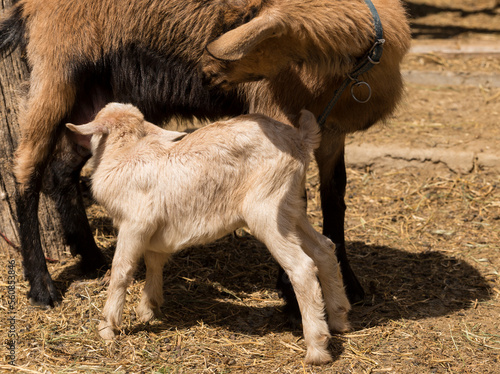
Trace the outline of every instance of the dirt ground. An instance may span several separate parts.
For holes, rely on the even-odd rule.
[[[0,273],[0,308],[4,310],[0,335],[0,357],[8,356],[8,332],[15,329],[16,370],[7,365],[8,359],[0,361],[0,372],[41,373],[468,373],[500,373],[500,118],[500,43],[500,2],[496,0],[409,0],[415,43],[403,66],[408,80],[406,100],[396,114],[385,124],[349,137],[347,150],[348,174],[346,229],[349,257],[367,293],[365,303],[354,306],[350,318],[354,328],[351,333],[333,336],[330,344],[334,362],[322,368],[304,365],[305,346],[301,331],[286,326],[281,310],[283,305],[275,288],[277,269],[264,247],[244,231],[205,247],[189,249],[174,258],[165,268],[165,318],[143,325],[134,317],[145,273],[140,269],[126,299],[123,334],[113,344],[107,345],[96,336],[96,325],[105,300],[108,275],[91,278],[82,277],[74,259],[49,264],[50,271],[64,295],[64,302],[52,311],[31,307],[25,297],[29,286],[23,281],[19,255],[0,253],[2,265],[13,259],[16,276],[15,325],[9,319],[7,264]],[[108,218],[99,206],[90,205],[89,212],[98,243],[111,259],[116,240]],[[311,221],[321,231],[317,170],[312,164],[308,179],[308,210]],[[467,76],[465,83],[454,78]]]

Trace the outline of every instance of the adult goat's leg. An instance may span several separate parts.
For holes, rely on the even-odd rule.
[[[18,187],[16,198],[17,218],[18,216],[21,252],[23,259],[24,274],[30,285],[30,289],[27,296],[32,304],[47,307],[53,307],[56,303],[60,301],[60,296],[54,285],[47,268],[45,260],[45,256],[41,244],[39,230],[38,211],[41,176],[34,176],[24,185],[22,190]]]
[[[33,304],[45,306],[52,306],[61,299],[55,288],[47,268],[40,238],[38,215],[39,196],[41,191],[43,175],[60,136],[60,121],[66,117],[74,101],[74,90],[68,85],[54,80],[47,82],[39,80],[37,84],[31,86],[27,102],[27,108],[20,120],[21,130],[21,140],[15,156],[16,198],[16,203],[19,226],[20,241],[25,275],[31,286],[27,296]],[[32,71],[32,80],[37,78],[37,71]]]
[[[55,203],[62,222],[65,241],[70,248],[72,256],[81,255],[81,266],[84,272],[89,272],[106,266],[106,260],[95,243],[85,210],[79,181],[80,177],[80,172],[85,163],[90,156],[90,152],[65,137],[64,136],[58,147],[58,151],[49,165],[44,183],[43,190]]]
[[[346,292],[351,303],[357,303],[364,299],[364,291],[350,265],[346,253],[344,231],[344,223],[346,206],[344,200],[346,184],[346,173],[344,157],[345,136],[331,133],[326,129],[322,134],[322,139],[320,147],[315,154],[318,165],[320,177],[320,188],[323,217],[323,234],[331,239],[336,244],[336,255],[340,264],[343,280],[346,288]]]

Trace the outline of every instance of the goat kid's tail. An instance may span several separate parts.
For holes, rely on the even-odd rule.
[[[319,147],[321,139],[321,132],[319,126],[313,113],[307,110],[303,109],[300,113],[299,122],[298,120],[299,125],[298,129],[302,139],[304,146],[310,151],[317,149]]]
[[[23,16],[23,9],[21,5],[19,5],[17,0],[14,0],[12,8],[5,12],[5,16],[0,19],[0,55],[5,57],[12,53],[19,45],[24,48],[26,44],[25,33],[26,29],[25,20]]]

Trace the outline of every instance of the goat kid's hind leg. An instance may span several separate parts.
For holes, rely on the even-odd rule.
[[[323,293],[326,309],[328,316],[328,324],[331,330],[337,332],[346,332],[350,330],[350,325],[348,321],[348,312],[350,309],[350,304],[345,292],[339,265],[336,257],[334,253],[333,244],[328,238],[316,232],[304,216],[302,220],[298,225],[298,232],[302,241],[302,245],[307,255],[312,258],[318,269],[318,275]]]
[[[344,232],[344,223],[346,206],[344,201],[346,184],[346,173],[344,155],[344,147],[345,137],[331,134],[327,130],[322,132],[322,140],[320,146],[315,154],[320,174],[320,191],[323,216],[323,234],[328,237],[334,242],[336,247],[335,251],[340,265],[347,294],[351,303],[357,303],[363,301],[365,293],[360,283],[350,265],[346,252]]]
[[[304,337],[307,348],[307,352],[305,362],[311,364],[323,364],[331,361],[332,359],[327,349],[330,336],[328,326],[325,319],[324,306],[320,285],[316,276],[316,268],[311,258],[305,254],[298,243],[294,242],[295,238],[291,235],[293,240],[289,240],[277,232],[273,235],[266,235],[266,239],[262,240],[266,245],[273,256],[288,274],[290,280],[296,295],[302,317],[302,321]],[[254,234],[258,232],[251,228]]]
[[[301,323],[302,319],[299,306],[296,297],[295,293],[288,276],[281,266],[278,266],[278,275],[277,282],[276,286],[285,302],[284,312],[288,320],[288,324],[293,328],[297,329],[301,327]],[[304,186],[302,198],[304,202],[307,211],[307,196],[305,187]]]
[[[140,235],[135,229],[125,229],[121,226],[118,236],[117,246],[112,263],[110,283],[108,289],[108,296],[102,312],[104,318],[100,323],[98,329],[99,335],[106,340],[110,340],[114,338],[117,333],[122,321],[122,316],[124,304],[126,300],[126,291],[133,278],[134,272],[138,262],[144,250]]]
[[[295,293],[288,276],[281,266],[278,266],[278,274],[276,288],[280,291],[280,296],[284,299],[285,305],[283,311],[287,319],[289,326],[295,329],[300,328],[302,319],[301,317],[300,310],[296,297]]]
[[[160,253],[151,251],[147,251],[144,255],[144,259],[146,267],[146,280],[140,303],[137,309],[138,319],[143,322],[148,322],[154,317],[160,317],[161,313],[160,308],[163,303],[163,268],[165,264],[170,256],[168,253]]]

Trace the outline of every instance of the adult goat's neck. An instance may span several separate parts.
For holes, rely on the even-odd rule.
[[[371,86],[366,82],[358,79],[359,76],[368,71],[374,66],[379,64],[383,53],[383,46],[385,42],[382,23],[376,9],[371,0],[365,0],[365,2],[369,8],[372,14],[374,24],[375,36],[375,41],[369,50],[358,62],[353,70],[346,77],[339,88],[335,91],[334,95],[323,112],[318,118],[318,123],[320,127],[323,127],[329,114],[348,85],[351,84],[351,95],[354,100],[361,103],[365,103],[369,101],[371,97]],[[365,98],[358,98],[354,92],[354,88],[359,86],[366,86],[368,90],[368,96]]]

